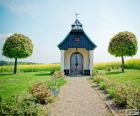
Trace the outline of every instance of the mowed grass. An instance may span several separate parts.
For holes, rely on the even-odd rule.
[[[132,70],[128,69],[130,70],[125,70],[125,72],[123,73],[118,70],[106,71],[106,74],[108,78],[112,80],[120,83],[121,84],[127,85],[128,86],[132,86],[132,87],[137,89],[140,90],[140,70],[138,70],[130,69]]]
[[[25,94],[27,92],[28,88],[32,86],[34,83],[39,82],[45,82],[50,79],[51,79],[51,75],[50,77],[49,74],[51,72],[47,71],[39,71],[41,72],[37,72],[23,73],[18,73],[15,75],[12,74],[14,73],[4,73],[0,74],[0,96],[4,98],[12,95],[16,95]]]

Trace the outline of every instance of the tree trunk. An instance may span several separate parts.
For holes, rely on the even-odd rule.
[[[124,58],[125,57],[121,56],[122,60],[122,72],[124,72]]]
[[[17,70],[17,58],[15,58],[14,70],[14,74],[16,74]]]

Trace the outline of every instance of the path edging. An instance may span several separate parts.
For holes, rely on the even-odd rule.
[[[115,109],[114,111],[106,100],[105,102],[103,95],[100,95],[102,94],[98,91],[97,87],[94,87],[95,88],[91,87],[94,89],[98,95],[102,100],[110,111],[114,116],[121,116],[115,112]],[[92,83],[93,82],[89,82],[91,83],[91,86],[93,86]],[[94,83],[96,85],[94,86],[98,86],[98,84]]]

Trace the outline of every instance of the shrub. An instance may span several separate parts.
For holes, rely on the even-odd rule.
[[[105,90],[107,86],[105,82],[104,81],[100,81],[99,86],[99,87],[101,90]]]
[[[116,93],[116,91],[115,87],[111,86],[107,89],[108,95],[109,93],[109,98],[111,98],[111,99],[115,97]]]
[[[13,96],[1,101],[0,104],[0,114],[3,116],[20,116],[18,115],[23,116],[33,116],[44,115],[45,113],[41,106],[39,104],[35,104],[34,100],[33,100],[34,98],[30,95],[26,95],[28,96],[20,97],[22,96],[15,97]]]
[[[32,86],[29,90],[29,94],[30,92],[33,96],[34,98],[35,96],[35,102],[37,103],[44,104],[48,103],[49,100],[48,100],[51,95],[51,93],[47,86],[43,83],[36,83],[36,84]]]
[[[103,81],[103,79],[99,77],[104,75],[103,74],[103,73],[98,72],[100,71],[95,71],[92,75],[91,79],[95,82],[100,83],[98,82]]]
[[[51,91],[58,90],[59,90],[61,86],[62,86],[67,82],[63,79],[65,78],[52,78],[52,79],[46,82],[46,83],[48,87],[48,89],[53,90]]]
[[[125,88],[123,87],[119,87],[116,89],[116,93],[113,100],[116,104],[117,105],[120,107],[125,107],[127,103],[127,95],[125,91]]]
[[[53,75],[53,78],[64,78],[65,76],[63,72],[61,71],[55,71]]]
[[[104,75],[102,74],[97,73],[93,75],[95,76],[91,78],[93,80],[98,83],[99,83],[100,90],[101,88],[102,90],[106,89],[108,93],[110,98],[113,98],[113,100],[116,104],[117,106],[121,107],[134,108],[138,108],[136,109],[140,108],[140,91],[136,89],[128,84],[129,85],[124,85],[115,81],[112,81]]]
[[[101,81],[102,81],[104,80],[98,77],[93,77],[93,80],[98,83]]]
[[[60,78],[55,81],[55,85],[56,85],[59,90],[60,88],[60,87],[64,85],[66,82],[64,79],[65,78]]]
[[[127,92],[127,104],[129,108],[133,108],[140,109],[140,91],[139,91],[135,89],[135,90],[131,88],[131,91],[130,88]]]

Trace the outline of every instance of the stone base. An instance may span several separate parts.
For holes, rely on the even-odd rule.
[[[90,74],[90,70],[84,70],[84,74],[85,76],[89,76]]]
[[[84,70],[83,75],[84,76],[89,76],[90,74],[90,70]],[[70,70],[66,69],[64,71],[65,76],[66,75],[70,75]]]
[[[64,74],[67,75],[71,74],[70,73],[69,70],[65,69],[67,70],[64,70]]]

